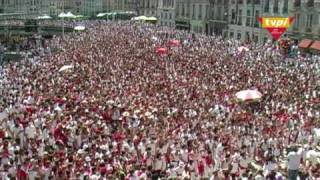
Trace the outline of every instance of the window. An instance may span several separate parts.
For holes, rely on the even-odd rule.
[[[307,16],[307,27],[312,28],[313,20],[313,16],[314,15],[310,14],[308,15]]]
[[[235,24],[236,13],[234,8],[233,10],[232,8],[231,20],[231,24]]]
[[[248,41],[250,40],[250,35],[248,31],[247,31],[245,35],[245,40]]]
[[[264,12],[268,13],[270,9],[270,0],[265,0],[264,8]]]
[[[314,0],[308,0],[307,2],[307,6],[310,7],[314,7]]]
[[[192,9],[193,7],[192,14],[192,18],[195,18],[195,4],[193,4],[193,5]]]
[[[186,10],[187,8],[186,15],[188,18],[189,16],[190,8],[190,4],[188,3],[187,2],[187,6]]]
[[[202,19],[202,4],[199,5],[198,18],[199,20]]]
[[[286,14],[288,13],[288,0],[284,0],[283,9],[283,13]]]
[[[185,7],[183,3],[182,6],[182,16],[185,16]]]
[[[274,13],[278,13],[279,11],[279,0],[274,0],[273,11]]]
[[[260,0],[254,0],[254,4],[259,5],[260,4]]]
[[[218,11],[217,14],[217,20],[221,20],[221,8],[218,8],[217,11]]]
[[[295,0],[294,3],[294,7],[300,7],[301,5],[301,0]]]
[[[249,10],[247,10],[247,15],[246,22],[246,26],[250,26],[251,22],[250,23],[251,19],[250,17],[251,15],[251,11]]]
[[[230,32],[229,37],[229,38],[233,39],[234,37],[234,32]]]
[[[209,17],[209,5],[206,5],[206,19],[210,18]]]
[[[238,23],[238,25],[242,25],[242,10],[240,8],[239,12]]]
[[[238,32],[237,36],[237,40],[241,40],[241,33]]]
[[[172,18],[172,14],[170,12],[169,17],[170,21]]]
[[[251,4],[251,0],[247,0],[247,4]]]

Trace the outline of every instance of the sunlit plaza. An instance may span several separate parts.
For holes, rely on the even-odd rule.
[[[0,0],[0,179],[35,180],[164,180],[168,179],[179,180],[315,180],[320,178],[320,1],[315,0],[77,0]]]

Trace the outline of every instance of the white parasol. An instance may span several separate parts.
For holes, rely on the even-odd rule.
[[[61,72],[65,71],[69,69],[72,69],[73,67],[73,65],[66,65],[62,66],[59,70],[59,72]]]
[[[236,97],[240,100],[244,101],[249,100],[256,100],[261,99],[262,95],[259,91],[255,90],[244,90],[242,91],[238,91],[240,92],[236,93]]]

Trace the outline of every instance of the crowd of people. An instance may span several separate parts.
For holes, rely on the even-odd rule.
[[[208,179],[212,180],[237,179],[316,179],[320,177],[320,153],[319,149],[320,131],[320,84],[319,77],[320,61],[314,58],[299,57],[290,59],[284,58],[278,47],[271,43],[260,46],[252,44],[242,44],[235,40],[225,40],[217,36],[208,36],[135,22],[109,22],[97,21],[84,23],[87,31],[68,34],[64,37],[57,36],[48,42],[48,48],[60,50],[35,59],[27,59],[6,64],[1,70],[0,91],[0,152],[1,156],[0,175],[2,179],[57,179],[90,179],[94,180],[107,179]],[[255,101],[239,101],[235,96],[235,92],[246,89],[255,89],[262,93],[262,99]],[[167,49],[163,54],[156,53],[159,48]],[[239,51],[240,46],[245,46],[249,50]],[[171,40],[179,42],[172,46]]]

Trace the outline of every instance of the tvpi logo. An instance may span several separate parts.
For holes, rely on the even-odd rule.
[[[262,28],[264,28],[269,31],[272,36],[275,40],[278,40],[285,31],[292,25],[294,18],[292,17],[286,17],[288,18],[280,17],[260,17],[259,20],[262,26]]]

